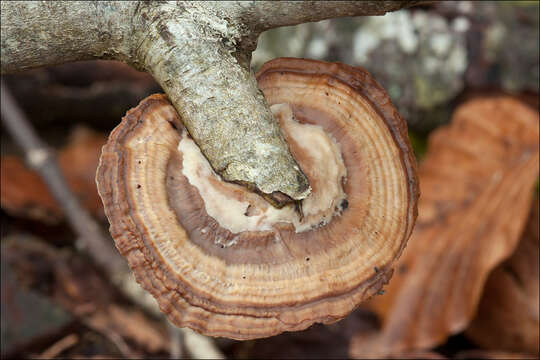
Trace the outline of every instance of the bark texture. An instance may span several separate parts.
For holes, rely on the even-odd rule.
[[[292,199],[301,200],[311,192],[307,179],[291,155],[249,67],[251,52],[256,46],[258,35],[269,28],[343,16],[366,15],[379,15],[421,2],[417,1],[388,1],[282,2],[260,1],[201,2],[83,1],[58,2],[26,1],[2,1],[1,6],[1,74],[72,61],[94,59],[118,59],[152,74],[166,92],[196,142],[213,167],[225,180],[240,183],[263,194],[274,205],[279,206]]]

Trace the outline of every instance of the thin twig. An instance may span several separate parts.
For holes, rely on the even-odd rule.
[[[75,334],[70,334],[55,343],[44,351],[38,356],[34,358],[39,359],[50,359],[56,357],[66,350],[76,345],[80,338]]]
[[[109,275],[111,280],[128,298],[151,314],[163,317],[154,299],[138,285],[128,268],[126,262],[114,249],[110,237],[104,234],[98,224],[80,204],[78,200],[69,188],[56,161],[55,152],[41,140],[19,107],[2,78],[1,83],[1,106],[2,122],[16,143],[23,149],[28,163],[44,180],[66,215],[68,222],[78,236],[77,247],[84,251]],[[205,358],[224,359],[225,357],[211,339],[185,328],[180,328],[182,335],[178,341],[186,339],[184,343],[187,352],[196,358]],[[181,349],[182,342],[178,345]]]
[[[123,265],[115,255],[112,246],[112,240],[103,234],[99,226],[82,206],[67,184],[57,163],[54,151],[38,137],[25,115],[16,103],[2,78],[1,83],[1,111],[3,123],[14,140],[24,151],[27,163],[40,175],[63,210],[71,226],[77,234],[81,245],[101,267],[106,269],[113,273],[120,271]]]

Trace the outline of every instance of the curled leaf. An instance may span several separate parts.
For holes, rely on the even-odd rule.
[[[449,336],[465,329],[475,314],[488,275],[496,266],[513,252],[518,242],[531,205],[532,192],[538,173],[539,118],[537,113],[510,97],[475,99],[459,107],[453,117],[451,125],[439,129],[430,137],[428,153],[419,170],[421,193],[417,224],[384,296],[373,299],[371,305],[383,320],[382,332],[368,340],[360,335],[353,339],[350,350],[352,356],[396,354],[415,349],[429,348],[441,343]]]
[[[535,353],[539,354],[539,220],[538,199],[533,206],[522,238],[515,253],[509,259],[494,270],[488,279],[477,314],[466,332],[467,336],[479,345],[488,349]]]

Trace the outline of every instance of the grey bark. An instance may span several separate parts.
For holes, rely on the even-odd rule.
[[[342,16],[365,15],[378,15],[418,3],[418,1],[372,1],[296,2],[248,1],[213,2],[73,1],[59,2],[1,1],[1,73],[10,73],[34,67],[88,59],[117,59],[128,63],[136,68],[150,72],[162,87],[181,116],[190,133],[215,170],[226,180],[240,183],[263,194],[273,205],[280,206],[291,199],[299,200],[305,198],[310,192],[308,181],[292,157],[249,67],[251,53],[261,32],[270,28]]]

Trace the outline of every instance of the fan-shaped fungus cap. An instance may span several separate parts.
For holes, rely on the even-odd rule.
[[[316,322],[330,323],[344,317],[361,302],[378,291],[391,275],[391,266],[403,249],[410,234],[416,217],[417,185],[415,162],[407,137],[406,126],[383,90],[364,70],[344,65],[297,59],[278,59],[264,65],[258,75],[259,85],[280,124],[293,155],[307,176],[312,187],[312,194],[302,202],[276,209],[259,196],[238,185],[224,182],[214,173],[183,126],[181,120],[164,95],[152,95],[129,112],[104,146],[97,178],[98,186],[118,249],[126,256],[140,284],[156,298],[162,311],[178,326],[187,326],[208,335],[242,339],[266,337],[285,331],[301,330]]]

